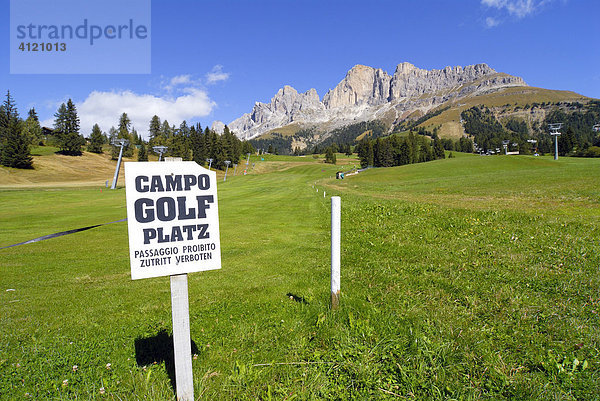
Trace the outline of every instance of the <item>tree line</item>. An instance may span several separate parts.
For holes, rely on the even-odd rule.
[[[149,136],[148,141],[144,140],[131,125],[131,121],[126,112],[122,113],[117,128],[111,126],[105,140],[111,144],[115,139],[126,139],[128,143],[123,150],[123,156],[132,158],[134,154],[134,148],[138,148],[138,161],[147,161],[149,153],[158,154],[153,148],[159,146],[163,146],[167,148],[162,156],[169,157],[179,157],[186,161],[192,160],[201,165],[210,165],[215,168],[222,169],[226,168],[225,160],[236,164],[242,155],[256,151],[248,141],[241,141],[226,125],[223,133],[219,134],[207,127],[203,129],[200,124],[190,125],[184,120],[179,126],[172,125],[166,120],[161,121],[160,116],[154,115],[149,122]],[[93,128],[88,151],[102,152],[101,144],[102,136],[100,128],[96,124]],[[120,149],[113,145],[110,156],[116,161]],[[94,149],[90,147],[95,144]]]
[[[211,166],[220,169],[225,168],[226,159],[236,164],[242,155],[256,151],[248,141],[241,141],[225,126],[223,134],[219,134],[207,127],[203,129],[200,124],[188,126],[185,120],[178,127],[169,124],[167,120],[161,121],[157,115],[153,116],[149,123],[149,141],[144,140],[132,125],[127,113],[121,113],[117,127],[111,127],[107,133],[102,132],[98,124],[94,124],[87,139],[80,132],[80,121],[75,104],[71,99],[61,104],[55,114],[53,129],[41,128],[35,108],[29,110],[28,117],[24,120],[20,117],[14,100],[8,90],[6,98],[0,107],[0,164],[8,167],[23,168],[33,168],[33,159],[31,155],[31,145],[50,145],[58,147],[60,153],[73,156],[82,155],[84,146],[88,152],[104,153],[104,145],[112,143],[116,139],[126,139],[128,143],[123,150],[124,157],[133,157],[135,148],[138,148],[137,157],[138,161],[148,161],[148,153],[153,153],[153,146],[164,146],[168,148],[164,156],[180,157],[184,160],[192,160],[201,165],[208,165],[208,159],[212,159]],[[120,149],[116,146],[111,146],[111,157],[116,160]]]
[[[371,166],[376,167],[389,167],[422,162],[445,158],[445,152],[441,141],[438,137],[432,140],[426,136],[416,135],[411,131],[406,138],[398,135],[393,135],[386,137],[379,137],[375,139],[364,138],[355,148],[363,168]]]

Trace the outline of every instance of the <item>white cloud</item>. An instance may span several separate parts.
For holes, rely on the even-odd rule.
[[[492,28],[499,25],[500,23],[501,22],[496,19],[491,17],[487,17],[486,20],[486,25],[488,28]]]
[[[189,84],[191,81],[191,75],[189,74],[185,74],[187,75],[181,75],[173,77],[170,82],[172,86],[184,84]]]
[[[202,86],[202,81],[199,79],[194,79],[191,74],[184,74],[169,78],[161,77],[160,88],[168,92],[179,91],[185,92],[189,90],[189,88],[197,88]]]
[[[178,126],[182,121],[209,115],[216,105],[209,97],[206,92],[197,88],[187,87],[184,94],[177,97],[169,96],[160,97],[148,94],[138,94],[128,90],[106,92],[94,91],[82,102],[77,102],[76,105],[81,126],[80,133],[85,137],[89,136],[92,126],[97,123],[105,133],[113,126],[117,127],[120,115],[125,111],[132,122],[132,125],[140,135],[147,138],[149,122],[153,115],[158,115],[162,121],[167,120],[172,125]],[[43,125],[52,127],[53,123],[53,118],[42,122]]]
[[[92,126],[97,123],[103,131],[107,133],[111,126],[118,127],[119,117],[124,112],[128,114],[133,126],[141,136],[147,138],[150,119],[155,115],[159,116],[162,121],[167,120],[169,124],[178,126],[183,120],[190,122],[197,118],[209,116],[217,104],[209,97],[203,78],[195,78],[190,74],[182,74],[170,78],[164,76],[160,78],[158,94],[150,94],[136,93],[130,90],[93,91],[82,101],[75,101],[80,122],[80,133],[87,138],[91,132]],[[222,71],[222,65],[216,65],[205,77],[208,84],[228,80],[229,74]],[[64,99],[47,106],[48,110],[57,110],[61,103],[66,102]],[[54,123],[53,117],[41,122],[43,126],[52,127]]]
[[[215,65],[211,71],[211,72],[207,73],[206,76],[207,84],[212,84],[216,83],[220,81],[225,81],[229,78],[230,74],[229,73],[223,72],[223,66],[221,65]]]
[[[537,11],[543,6],[552,0],[481,0],[481,3],[489,7],[495,8],[499,10],[506,10],[509,14],[518,18],[523,18]]]

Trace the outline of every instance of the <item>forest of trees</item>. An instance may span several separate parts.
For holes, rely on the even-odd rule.
[[[353,145],[357,143],[356,138],[366,132],[368,137],[371,139],[375,139],[386,135],[387,131],[386,126],[380,121],[367,121],[349,125],[332,130],[329,136],[318,145],[322,150],[336,143],[339,148],[343,145]]]
[[[558,142],[560,156],[580,156],[595,157],[595,149],[588,153],[589,147],[600,147],[600,139],[592,127],[600,121],[600,101],[593,100],[585,104],[576,102],[572,103],[563,103],[541,104],[546,107],[552,107],[542,122],[534,122],[530,129],[525,121],[514,118],[507,119],[503,124],[499,121],[491,110],[483,106],[473,107],[461,113],[461,117],[464,121],[465,132],[473,137],[475,141],[483,151],[501,149],[503,140],[508,140],[512,143],[517,143],[520,153],[525,154],[531,153],[532,145],[526,141],[531,138],[537,140],[537,149],[541,154],[554,152],[554,139],[549,135],[548,125],[552,123],[563,123]],[[539,106],[536,102],[533,106],[526,105],[525,108],[535,108]]]
[[[361,167],[387,167],[424,162],[445,158],[445,154],[443,146],[439,138],[432,140],[427,137],[415,134],[411,131],[406,138],[401,137],[397,135],[392,135],[384,138],[380,137],[375,139],[364,138],[355,148],[361,162]]]
[[[226,169],[225,161],[228,160],[236,164],[242,155],[255,152],[254,147],[247,141],[242,141],[225,126],[223,134],[218,134],[207,127],[203,130],[200,124],[188,126],[185,119],[178,128],[171,126],[166,120],[162,122],[156,115],[151,118],[149,129],[150,135],[148,145],[149,150],[156,146],[168,146],[165,156],[180,157],[184,160],[193,160],[202,165],[208,164],[206,159],[212,159],[211,166],[220,169]]]
[[[322,154],[326,152],[328,148],[335,145],[338,151],[346,152],[346,147],[351,147],[357,143],[356,138],[366,132],[368,137],[372,139],[386,135],[387,130],[384,124],[380,121],[366,121],[344,126],[325,133],[327,137],[318,143],[314,143],[314,136],[320,133],[315,129],[308,128],[302,129],[292,135],[286,135],[276,132],[271,133],[267,138],[261,138],[251,139],[250,141],[255,148],[267,151],[270,146],[273,150],[273,153],[288,155]],[[296,141],[302,141],[308,145],[303,149],[293,148],[292,144]],[[325,134],[321,132],[318,136],[322,137]]]
[[[525,154],[531,147],[527,141],[530,137],[526,124],[522,124],[517,120],[509,120],[506,128],[499,122],[494,114],[487,107],[473,107],[462,112],[461,115],[465,132],[469,135],[473,137],[474,141],[484,153],[490,150],[494,151],[503,147],[502,142],[507,139],[511,143],[517,143],[521,152]]]
[[[558,142],[559,148],[559,155],[564,156],[571,155],[589,157],[596,157],[594,151],[588,152],[589,147],[600,147],[600,139],[597,132],[592,129],[594,125],[600,123],[600,101],[592,100],[585,105],[578,103],[571,104],[568,108],[570,112],[566,112],[561,108],[557,108],[548,114],[544,122],[545,126],[551,123],[562,123],[561,135]],[[552,150],[554,145],[552,144]]]

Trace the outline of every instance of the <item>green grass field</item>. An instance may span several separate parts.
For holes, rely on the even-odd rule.
[[[394,168],[369,170],[341,181],[329,178],[342,166],[358,164],[354,159],[338,159],[338,166],[326,165],[310,157],[267,156],[246,176],[232,176],[218,185],[223,269],[189,275],[191,334],[194,345],[194,382],[196,399],[219,400],[415,399],[424,400],[600,400],[600,327],[599,161],[590,159],[468,156]],[[169,278],[130,280],[126,223],[117,223],[58,238],[0,250],[0,399],[174,400]],[[0,189],[0,247],[60,231],[126,218],[124,189],[110,191],[93,186],[75,187]],[[342,297],[339,311],[329,310],[329,196],[342,197]]]

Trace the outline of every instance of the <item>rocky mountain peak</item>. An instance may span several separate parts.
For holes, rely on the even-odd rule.
[[[395,71],[394,76],[405,75],[406,75],[414,71],[419,69],[412,64],[407,62],[403,62],[399,64],[398,64]]]
[[[511,86],[526,86],[525,82],[520,78],[498,73],[486,64],[449,67],[439,70],[429,70],[421,69],[408,62],[398,64],[393,75],[389,75],[386,71],[359,64],[350,69],[340,83],[326,93],[321,102],[315,89],[311,89],[304,93],[300,93],[288,84],[279,90],[268,104],[257,102],[251,113],[243,115],[228,126],[241,138],[250,138],[294,122],[312,125],[326,122],[331,126],[352,122],[376,119],[378,111],[394,109],[397,116],[413,108],[427,109],[450,99]],[[424,101],[423,95],[429,99]]]

